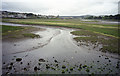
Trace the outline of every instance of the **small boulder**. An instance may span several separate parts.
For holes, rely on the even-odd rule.
[[[56,61],[55,59],[54,62],[58,63],[57,59]]]
[[[43,59],[39,59],[40,62],[45,62],[45,60]]]
[[[39,70],[38,69],[35,65],[34,70],[35,71]]]
[[[17,58],[16,61],[18,61],[18,62],[22,60],[22,58]]]

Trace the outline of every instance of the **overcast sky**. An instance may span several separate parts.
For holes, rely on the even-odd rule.
[[[3,0],[2,3],[2,10],[12,11],[19,12],[31,12],[36,14],[49,15],[53,15],[68,16],[73,16],[88,15],[104,15],[117,14],[118,12],[118,4],[119,0]]]

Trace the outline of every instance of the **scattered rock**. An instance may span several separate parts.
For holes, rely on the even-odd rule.
[[[104,59],[110,59],[108,57]]]
[[[29,66],[29,63],[28,64]]]
[[[39,70],[40,70],[40,68],[36,68]]]
[[[111,60],[108,61],[111,62]]]
[[[56,70],[55,68],[51,67],[51,69]]]
[[[24,68],[25,71],[27,71],[27,68]]]
[[[70,70],[73,71],[73,68],[71,66]]]
[[[36,65],[34,68],[34,71],[37,71],[38,69]]]
[[[84,65],[83,68],[87,67],[87,65]]]
[[[63,71],[62,69],[62,73],[65,73],[64,69]]]
[[[19,64],[24,64],[22,62]]]
[[[39,59],[40,62],[45,62],[45,60],[43,59]]]
[[[13,69],[16,70],[16,68]]]
[[[55,59],[54,62],[58,63],[57,59],[56,61]]]
[[[11,65],[10,67],[7,68],[11,70],[12,68],[12,67]]]
[[[11,65],[13,65],[12,61],[10,64]]]
[[[46,68],[49,69],[51,67],[47,64],[46,63]]]
[[[86,69],[86,72],[89,72],[89,69]]]
[[[97,62],[99,62],[98,60]]]
[[[38,63],[38,65],[41,65],[41,63]]]
[[[78,66],[81,67],[83,65],[81,64]]]
[[[22,60],[22,58],[17,58],[16,61],[18,61],[18,62]]]
[[[2,63],[5,64],[5,62]]]
[[[6,74],[11,74],[8,72],[6,72]]]
[[[58,67],[58,64],[55,65]]]
[[[92,68],[92,66],[89,67]]]
[[[119,68],[119,64],[117,64],[116,68]]]
[[[64,65],[62,65],[62,68],[65,69],[67,67]]]

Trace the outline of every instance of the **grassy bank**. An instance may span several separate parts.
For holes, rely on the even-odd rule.
[[[30,38],[39,38],[40,36],[32,33],[30,32],[35,31],[42,30],[40,28],[28,27],[16,26],[12,26],[2,25],[2,38],[5,39],[11,38],[14,39],[18,39],[27,38],[25,37]]]
[[[3,19],[3,22],[20,23],[18,24],[27,24],[42,25],[57,26],[68,27],[73,28],[77,28],[87,30],[94,32],[95,32],[106,35],[114,37],[118,37],[116,38],[120,37],[118,33],[118,25],[113,25],[109,24],[111,25],[105,24],[94,24],[84,23],[84,21],[76,20],[69,20],[55,19]]]
[[[118,39],[116,38],[111,37],[99,34],[84,30],[78,30],[80,31],[76,31],[70,32],[74,35],[75,35],[79,36],[74,38],[79,44],[77,45],[80,46],[85,45],[89,47],[90,46],[92,45],[88,45],[92,43],[93,47],[91,48],[94,49],[99,47],[99,49],[98,51],[106,52],[115,53],[119,53],[120,54],[118,50],[119,46],[118,45]],[[101,45],[103,46],[101,47],[98,46]]]
[[[12,26],[7,26],[3,25],[2,28],[2,33],[13,32],[13,31],[25,29],[24,27]]]

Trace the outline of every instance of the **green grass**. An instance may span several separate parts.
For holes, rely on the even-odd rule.
[[[119,53],[118,48],[119,48],[118,45],[118,38],[111,37],[102,35],[97,33],[92,33],[94,32],[83,30],[79,30],[81,31],[76,31],[70,32],[73,34],[79,36],[85,36],[83,37],[75,37],[74,39],[78,42],[86,42],[86,44],[85,45],[88,46],[88,43],[92,43],[94,46],[95,47],[96,47],[100,44],[102,44],[102,48],[99,49],[99,51],[107,52],[114,53]],[[81,44],[83,45],[84,44],[80,43]]]
[[[113,25],[109,24],[111,25],[105,24],[94,24],[84,23],[84,21],[82,21],[75,19],[69,20],[55,19],[3,19],[3,22],[9,22],[23,24],[30,24],[41,25],[56,26],[68,27],[73,28],[77,28],[87,30],[94,32],[96,32],[102,34],[111,36],[116,37],[120,37],[120,35],[118,33],[118,25]]]
[[[18,26],[20,27],[16,26],[12,26],[2,25],[2,33],[11,32],[16,30],[20,30],[25,28]]]
[[[23,36],[26,37],[36,38],[40,38],[40,36],[36,34],[30,33],[24,33]]]
[[[2,25],[2,35],[3,39],[6,38],[12,38],[17,39],[26,37],[33,38],[40,38],[40,36],[36,34],[31,33],[31,31],[35,31],[40,30],[39,28],[29,27],[15,26]]]

